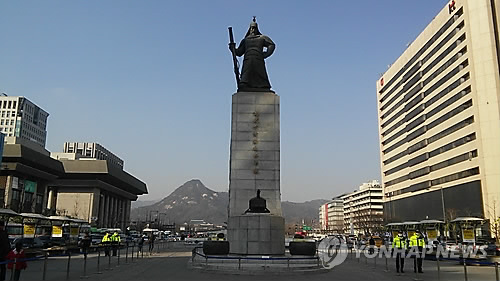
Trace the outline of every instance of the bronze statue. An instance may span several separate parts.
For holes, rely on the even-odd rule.
[[[264,59],[272,55],[275,49],[275,44],[269,37],[260,33],[254,16],[247,33],[237,48],[234,42],[231,27],[229,28],[230,38],[229,48],[233,55],[233,59],[236,77],[238,85],[238,92],[247,92],[256,91],[260,92],[265,91],[270,91],[271,86],[267,74]],[[236,56],[243,56],[244,54],[243,65],[240,77]]]
[[[244,212],[246,213],[270,213],[266,206],[266,201],[264,198],[260,197],[260,189],[258,189],[257,192],[257,196],[249,200],[249,209]]]

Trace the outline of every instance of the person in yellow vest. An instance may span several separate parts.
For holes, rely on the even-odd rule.
[[[407,246],[406,240],[404,236],[403,235],[402,231],[399,231],[397,236],[393,238],[392,247],[394,253],[396,253],[396,267],[397,273],[404,273],[404,266],[405,254]]]
[[[121,241],[120,235],[115,231],[111,237],[111,241],[113,249],[113,256],[117,256],[117,250]]]
[[[109,246],[111,242],[111,240],[110,236],[108,232],[106,232],[106,233],[102,239],[101,243],[104,245],[105,249],[105,256],[109,256],[110,255],[110,251]]]
[[[414,272],[416,272],[423,273],[422,267],[423,257],[423,252],[425,245],[425,241],[423,236],[419,230],[417,230],[411,238],[410,236],[409,246],[414,251],[412,252],[416,254],[414,258]]]

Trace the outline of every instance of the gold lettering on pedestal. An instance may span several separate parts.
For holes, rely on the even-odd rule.
[[[254,155],[254,159],[256,159],[254,162],[254,167],[253,172],[254,174],[258,174],[259,172],[258,167],[259,163],[257,159],[259,158],[258,152],[258,148],[257,146],[258,142],[258,138],[259,118],[259,113],[257,112],[253,112],[254,117],[253,124],[254,122],[253,129],[253,138],[252,142],[254,146],[253,147]]]

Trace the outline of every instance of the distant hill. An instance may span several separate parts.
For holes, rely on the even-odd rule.
[[[282,202],[282,211],[284,216],[287,223],[296,223],[304,221],[309,225],[313,220],[318,224],[319,216],[319,209],[321,205],[325,204],[329,200],[319,199],[315,199],[317,200],[308,201],[300,203],[285,201]]]
[[[166,218],[162,217],[162,220],[167,218],[170,223],[174,222],[178,224],[190,221],[192,219],[201,219],[211,223],[222,224],[227,221],[227,210],[229,197],[228,192],[217,192],[207,188],[199,179],[194,179],[185,183],[179,187],[169,195],[158,202],[147,206],[140,206],[131,210],[131,220],[147,220],[148,214],[156,215],[156,211],[159,213],[164,213]],[[308,221],[318,220],[318,210],[321,205],[328,201],[320,199],[301,203],[287,202],[289,201],[282,202],[282,208],[285,219],[287,223],[294,223],[304,221]]]
[[[147,200],[141,201],[143,200],[139,200],[135,201],[132,201],[131,206],[132,210],[133,209],[146,206],[152,205],[158,202],[160,200]]]
[[[131,211],[131,220],[145,219],[151,211],[157,211],[160,213],[165,213],[170,223],[182,223],[190,221],[192,219],[201,219],[212,223],[221,224],[227,221],[227,216],[228,192],[216,192],[207,188],[200,180],[194,179],[185,183],[179,187],[169,195],[153,205],[141,207]]]

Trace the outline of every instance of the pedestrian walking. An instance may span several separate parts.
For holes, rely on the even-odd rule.
[[[17,262],[9,262],[8,267],[8,269],[14,269],[14,274],[13,279],[14,281],[18,281],[20,277],[21,271],[27,268],[27,263],[23,260],[26,258],[25,253],[22,247],[22,242],[20,241],[15,244],[15,249],[11,250],[7,256],[7,259],[13,261],[17,258]],[[14,263],[15,263],[15,267],[14,268]]]
[[[369,243],[369,253],[370,255],[374,253],[374,249],[376,244],[375,245],[375,241],[373,237],[374,236],[370,236]]]
[[[406,241],[401,230],[398,234],[393,240],[392,245],[393,255],[396,254],[396,267],[397,273],[404,273],[404,264],[406,248],[407,248]]]
[[[5,230],[5,223],[4,221],[0,221],[0,264],[1,262],[0,266],[0,281],[5,281],[6,275],[6,265],[2,263],[6,261],[6,257],[8,254],[10,250],[10,245],[7,232]]]
[[[91,239],[89,233],[87,232],[79,243],[80,249],[81,247],[81,252],[83,253],[85,258],[86,258],[89,251],[89,249],[91,245]]]
[[[156,238],[156,234],[155,236],[152,232],[149,238],[149,252],[152,252],[154,248],[154,242]]]
[[[138,243],[138,252],[142,253],[143,249],[143,247],[145,239],[145,235],[142,235],[139,240]]]

